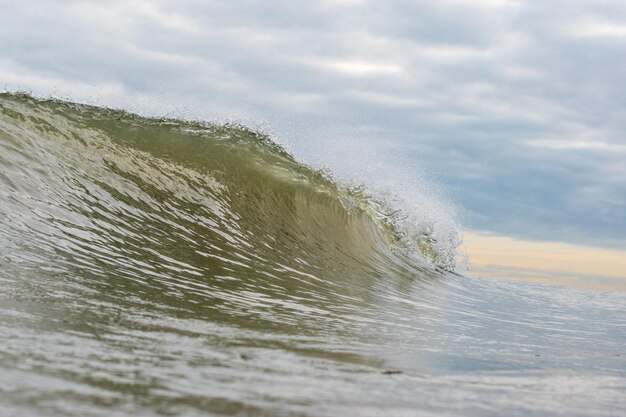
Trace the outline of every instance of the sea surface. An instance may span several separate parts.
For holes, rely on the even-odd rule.
[[[454,416],[626,416],[626,294],[588,291],[553,286],[480,279],[455,272],[459,234],[434,222],[412,218],[359,187],[342,186],[332,175],[297,162],[268,136],[242,126],[143,117],[122,111],[8,93],[0,94],[0,416],[8,416]]]

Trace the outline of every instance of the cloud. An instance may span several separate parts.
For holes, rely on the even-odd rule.
[[[575,38],[619,38],[626,39],[626,23],[615,23],[610,21],[606,21],[591,19],[587,19],[573,22],[570,26],[565,29],[565,35]]]
[[[467,233],[465,237],[467,251],[472,263],[469,269],[483,277],[539,282],[556,285],[563,285],[604,290],[626,291],[626,251],[600,249],[588,246],[559,243],[541,243],[477,233]]]
[[[384,75],[397,74],[403,71],[400,66],[373,62],[359,61],[326,60],[317,58],[303,61],[304,65],[309,65],[351,76]]]
[[[377,2],[373,0],[305,3],[282,0],[263,2],[244,0],[226,2],[189,0],[174,3],[163,0],[97,2],[88,0],[64,3],[36,0],[26,2],[4,2],[0,26],[0,87],[29,89],[35,92],[128,107],[144,112],[184,108],[186,116],[272,123],[279,140],[287,141],[298,157],[341,171],[350,158],[352,170],[361,165],[364,179],[393,185],[393,178],[407,178],[411,174],[428,177],[459,207],[468,227],[528,238],[562,240],[626,247],[626,170],[623,163],[626,126],[626,54],[625,47],[626,5],[618,1],[551,0],[543,2],[449,0]],[[368,161],[380,161],[387,173],[368,174]],[[400,190],[412,185],[398,184]]]
[[[594,141],[571,139],[537,139],[535,140],[530,140],[525,143],[531,146],[541,147],[549,149],[562,150],[570,150],[574,149],[583,150],[594,150],[608,152],[626,152],[626,144],[617,144],[604,142],[596,140]]]
[[[105,94],[110,98],[121,98],[126,95],[126,91],[123,85],[117,82],[92,83],[88,83],[70,80],[53,76],[42,71],[34,71],[16,64],[10,61],[0,58],[0,73],[2,77],[2,81],[7,85],[23,86],[32,91],[42,91],[62,97],[68,97],[75,94],[82,97],[89,96],[101,96]]]

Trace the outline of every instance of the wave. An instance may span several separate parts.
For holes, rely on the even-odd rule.
[[[2,233],[13,237],[10,241],[42,242],[38,247],[77,250],[82,244],[89,247],[71,255],[72,262],[90,256],[89,264],[119,262],[148,273],[155,268],[181,269],[201,274],[206,262],[226,270],[235,266],[263,273],[269,265],[260,265],[270,258],[274,264],[299,260],[317,272],[339,263],[346,269],[369,269],[379,272],[412,266],[454,269],[459,236],[457,229],[438,230],[436,222],[415,219],[368,193],[364,187],[339,186],[329,173],[299,163],[267,135],[236,124],[219,125],[162,118],[148,118],[122,111],[50,99],[41,100],[26,94],[2,93],[0,97],[1,194],[4,199]],[[179,251],[187,256],[174,256],[170,250]]]

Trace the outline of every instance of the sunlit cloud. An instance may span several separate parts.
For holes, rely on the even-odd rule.
[[[478,275],[490,278],[509,279],[605,290],[626,291],[626,251],[599,249],[591,246],[575,245],[558,242],[535,242],[487,234],[465,233],[465,246],[472,263],[470,270]]]
[[[592,19],[585,20],[572,22],[566,29],[566,34],[571,37],[578,38],[618,38],[626,40],[626,23],[622,22],[621,23]]]
[[[626,152],[626,144],[619,144],[596,141],[586,141],[573,139],[569,140],[565,139],[538,139],[536,140],[530,140],[525,142],[527,145],[558,150],[593,150],[609,152]]]
[[[358,60],[336,60],[314,59],[300,61],[307,65],[313,66],[343,74],[353,76],[384,75],[390,75],[402,73],[402,69],[399,65],[388,64]]]

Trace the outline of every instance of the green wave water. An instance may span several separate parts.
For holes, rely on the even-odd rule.
[[[453,274],[460,236],[454,226],[400,212],[362,189],[341,186],[329,175],[301,164],[266,136],[243,127],[141,117],[122,111],[7,93],[0,95],[0,361],[0,409],[3,415],[382,415],[609,415],[625,409],[624,294],[587,293],[568,289],[478,280]]]

